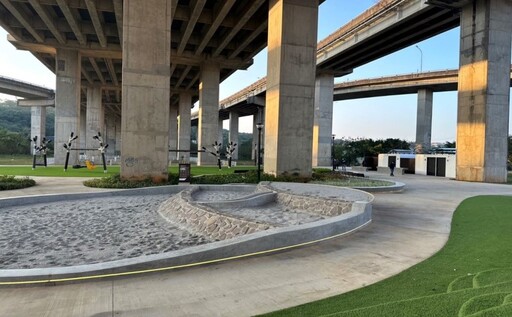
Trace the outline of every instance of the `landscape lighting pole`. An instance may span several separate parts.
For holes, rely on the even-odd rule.
[[[415,45],[415,46],[420,52],[420,74],[422,71],[422,65],[423,57],[423,53],[421,49],[418,45]]]
[[[261,177],[261,140],[263,124],[262,123],[258,123],[257,122],[256,127],[258,130],[258,134],[257,153],[257,181],[259,184]]]
[[[332,168],[334,172],[335,170],[335,161],[334,150],[334,146],[335,134],[332,134],[332,141],[331,148],[331,152]]]

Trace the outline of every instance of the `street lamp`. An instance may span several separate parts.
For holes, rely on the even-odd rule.
[[[332,134],[332,138],[331,151],[332,169],[334,172],[335,170],[335,161],[334,150],[334,146],[335,134]]]
[[[421,49],[418,45],[415,45],[415,46],[420,52],[420,72],[422,72],[422,65],[423,57],[423,53]]]
[[[259,184],[261,177],[261,140],[263,124],[262,123],[258,123],[257,122],[256,127],[258,130],[258,134],[257,153],[257,180]]]

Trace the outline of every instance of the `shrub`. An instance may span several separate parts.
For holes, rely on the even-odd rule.
[[[205,175],[193,177],[191,180],[191,184],[217,184],[240,183],[257,183],[257,171],[252,170],[245,173],[236,174],[212,175]],[[276,177],[269,174],[261,173],[260,181],[265,181],[293,182],[300,182],[304,183],[309,181],[309,178],[300,177],[296,175],[292,175],[286,174]]]
[[[116,174],[111,176],[84,181],[84,185],[89,187],[104,188],[115,188],[119,189],[136,188],[156,186],[170,185],[174,185],[178,184],[178,175],[173,174],[169,172],[169,177],[167,182],[163,183],[155,183],[149,178],[139,181],[129,181],[121,179],[120,174]]]
[[[21,178],[16,178],[13,176],[9,176],[3,175],[5,176],[0,176],[0,190],[9,190],[25,188],[30,187],[35,185],[37,183],[32,179],[27,178],[29,177]]]

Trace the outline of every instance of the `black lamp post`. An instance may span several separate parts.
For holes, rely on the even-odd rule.
[[[262,123],[258,123],[257,122],[256,127],[258,130],[258,134],[257,153],[257,180],[259,184],[261,177],[261,140],[263,124]]]
[[[335,161],[334,150],[334,146],[335,134],[332,134],[332,138],[331,151],[332,167],[332,170],[335,171]]]

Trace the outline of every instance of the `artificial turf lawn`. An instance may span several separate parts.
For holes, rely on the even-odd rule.
[[[33,171],[31,166],[0,166],[0,175],[31,176],[71,177],[100,177],[118,174],[120,170],[119,165],[107,166],[107,173],[103,173],[103,167],[101,164],[95,166],[97,167],[91,171],[86,168],[73,169],[70,165],[65,173],[63,166],[53,166],[44,167],[38,166]],[[211,166],[197,166],[191,165],[191,172],[192,176],[207,174],[230,174],[234,172],[234,170],[246,170],[255,169],[255,166],[239,166],[230,169],[224,166],[220,171],[217,167]],[[174,165],[169,168],[169,172],[177,174],[178,172],[178,165]]]
[[[365,316],[391,317],[404,316],[437,316],[441,317],[456,316],[481,317],[512,316],[512,197],[504,196],[480,196],[464,200],[454,213],[449,240],[443,249],[430,258],[395,276],[370,286],[323,300],[272,313],[265,316]]]

